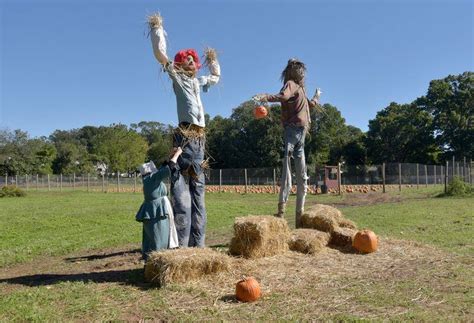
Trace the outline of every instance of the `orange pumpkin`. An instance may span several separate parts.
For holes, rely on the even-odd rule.
[[[256,119],[260,119],[265,118],[268,114],[268,113],[267,109],[263,106],[259,106],[254,109],[254,115]]]
[[[255,278],[251,277],[245,277],[236,284],[236,297],[239,301],[246,302],[252,302],[260,298],[261,294],[260,286],[258,282]]]
[[[367,253],[375,252],[377,250],[378,244],[378,239],[374,232],[373,232],[369,230],[362,230],[357,232],[353,239],[352,246],[357,250],[360,252]]]

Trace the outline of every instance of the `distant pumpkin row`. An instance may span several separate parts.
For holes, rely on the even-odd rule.
[[[343,193],[365,193],[381,191],[383,189],[382,185],[342,185],[341,189]],[[217,185],[206,185],[206,192],[211,193],[226,192],[241,193],[245,193],[245,185],[223,185],[221,188]],[[264,193],[269,194],[274,193],[273,185],[261,185],[253,186],[247,186],[247,193]],[[321,194],[321,189],[317,187],[317,189],[312,186],[308,186],[308,194]],[[399,185],[386,185],[386,190],[393,190],[398,189]],[[328,190],[328,194],[338,194],[338,188],[332,188]],[[293,186],[291,193],[296,194],[296,186]],[[414,185],[406,185],[403,187],[409,188],[414,187]],[[278,194],[280,188],[276,185],[275,190]]]

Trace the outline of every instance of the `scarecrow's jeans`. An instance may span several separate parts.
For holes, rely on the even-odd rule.
[[[305,127],[287,126],[284,129],[284,155],[282,163],[282,170],[281,185],[279,199],[279,203],[286,203],[288,200],[292,185],[291,166],[291,158],[293,155],[295,166],[295,171],[297,186],[296,212],[302,212],[304,209],[305,198],[307,190],[307,179],[308,181],[305,159],[304,146],[306,131]]]
[[[178,237],[179,247],[205,247],[205,233],[207,220],[207,216],[205,206],[205,176],[203,172],[195,178],[184,172],[177,172],[171,182],[171,188],[174,216]],[[183,149],[182,155],[192,159],[192,161],[200,165],[204,159],[204,152],[205,142],[204,138],[194,139],[186,139],[184,144],[175,137],[175,145],[178,143]]]

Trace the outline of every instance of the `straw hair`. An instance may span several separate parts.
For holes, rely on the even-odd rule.
[[[353,238],[356,233],[356,230],[349,228],[337,227],[331,234],[330,244],[333,245],[343,247],[348,247],[352,246],[352,242]]]
[[[289,250],[295,251],[307,254],[315,254],[319,252],[325,248],[329,242],[330,238],[330,233],[309,229],[296,229],[291,232],[291,237],[289,241]]]
[[[157,28],[161,27],[163,24],[163,19],[159,12],[157,12],[147,17],[147,21],[150,28],[150,29]]]
[[[204,64],[208,66],[213,62],[217,60],[217,53],[215,49],[208,47],[205,49],[204,58]]]
[[[290,232],[286,220],[272,216],[248,216],[244,217],[236,218],[234,225],[234,236],[231,240],[229,248],[229,252],[233,255],[238,256],[242,256],[246,258],[257,258],[276,255],[288,251],[288,241],[290,237]]]
[[[145,280],[152,283],[156,284],[161,287],[171,283],[185,282],[197,279],[203,276],[230,270],[231,266],[231,258],[227,255],[209,248],[184,248],[182,249],[177,249],[160,251],[151,253],[149,258],[145,266]]]

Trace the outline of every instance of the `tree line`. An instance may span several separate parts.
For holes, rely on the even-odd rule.
[[[438,164],[454,157],[458,160],[464,157],[471,160],[474,156],[474,72],[466,72],[459,75],[450,75],[442,79],[431,81],[425,95],[407,104],[393,102],[378,112],[373,120],[369,121],[367,133],[346,123],[338,108],[330,104],[323,104],[323,112],[311,111],[311,123],[306,140],[305,150],[308,164],[317,165],[344,163],[352,165],[379,164],[383,162]],[[173,127],[152,120],[129,125],[117,124],[97,127],[89,126],[71,130],[56,130],[49,137],[31,138],[26,131],[18,130],[0,130],[0,172],[11,174],[52,174],[93,173],[101,170],[107,173],[132,173],[143,161],[152,160],[159,163],[166,159],[171,147]],[[279,121],[281,110],[279,105],[270,105],[268,118],[257,120],[252,116],[256,103],[247,100],[234,109],[229,118],[218,116],[211,118],[206,114],[207,134],[207,151],[211,168],[234,168],[279,167],[283,143],[282,139],[283,131]]]

